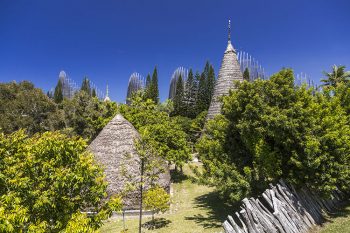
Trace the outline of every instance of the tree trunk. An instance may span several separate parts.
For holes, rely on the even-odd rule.
[[[142,158],[141,160],[141,170],[140,187],[140,205],[139,222],[139,233],[141,233],[142,221],[142,213],[143,197],[143,178],[144,166],[144,162]]]
[[[123,210],[123,229],[125,232],[125,210]]]

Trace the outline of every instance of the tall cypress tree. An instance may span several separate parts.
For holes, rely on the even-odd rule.
[[[145,99],[152,99],[152,84],[150,74],[148,74],[146,78],[145,94]]]
[[[152,99],[157,105],[159,102],[159,95],[158,80],[157,67],[155,67],[152,75],[151,86],[151,93]]]
[[[184,99],[185,109],[185,113],[186,117],[193,118],[196,116],[196,107],[197,87],[197,83],[193,75],[193,72],[191,68],[189,71],[188,78],[186,81]]]
[[[148,88],[151,84],[151,78],[149,72],[146,78],[146,88]]]
[[[210,65],[207,77],[207,102],[208,108],[209,108],[212,97],[214,92],[215,82],[215,74],[214,69],[212,65]]]
[[[180,75],[176,83],[176,90],[174,100],[174,115],[185,115],[184,112],[184,85],[183,80],[181,75]]]
[[[91,91],[90,82],[88,78],[86,76],[83,80],[81,88],[81,91],[85,91],[90,97],[91,95]]]
[[[243,79],[249,82],[250,80],[250,74],[248,69],[247,67],[244,71],[243,75]]]
[[[55,88],[54,95],[54,101],[57,103],[61,103],[63,99],[63,87],[61,79],[60,78]]]
[[[206,78],[208,77],[210,69],[210,65],[209,61],[206,61],[206,62],[203,72]]]
[[[96,97],[97,96],[95,88],[92,89],[92,94],[91,95],[92,97]]]
[[[198,114],[205,110],[208,110],[209,106],[207,100],[207,90],[206,77],[204,73],[204,71],[200,76],[198,86],[198,91],[196,105],[197,114]]]

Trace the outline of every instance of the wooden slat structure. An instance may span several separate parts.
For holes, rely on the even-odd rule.
[[[221,113],[221,109],[222,105],[220,98],[229,94],[229,91],[235,89],[235,81],[243,81],[243,75],[240,69],[240,66],[237,59],[237,55],[235,50],[231,43],[230,28],[230,22],[229,27],[228,42],[227,47],[224,54],[216,83],[215,85],[214,92],[209,108],[208,112],[207,119],[213,119],[217,115]]]
[[[247,198],[243,199],[240,211],[231,216],[229,215],[227,219],[223,224],[224,229],[226,233],[259,233],[263,232],[270,233],[278,232],[285,233],[297,233],[306,232],[314,226],[323,223],[323,213],[330,212],[336,208],[342,200],[346,197],[342,192],[338,191],[333,192],[331,199],[326,200],[321,198],[310,190],[306,188],[297,191],[291,184],[287,184],[284,180],[280,180],[277,184],[264,191],[260,197],[256,199],[252,198]]]

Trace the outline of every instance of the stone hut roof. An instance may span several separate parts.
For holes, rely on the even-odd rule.
[[[243,76],[237,58],[236,50],[234,48],[231,43],[230,32],[230,20],[229,22],[229,37],[227,47],[224,54],[216,83],[213,96],[208,112],[207,119],[212,119],[216,115],[221,113],[221,103],[218,98],[224,95],[228,95],[230,89],[235,89],[234,81],[243,81]]]
[[[137,131],[130,122],[128,122],[122,115],[117,114],[103,129],[95,139],[91,143],[88,148],[94,155],[97,162],[103,166],[106,177],[106,181],[108,182],[107,191],[108,198],[114,195],[125,191],[128,184],[137,182],[140,177],[140,159],[135,148],[135,142],[140,136]],[[129,209],[137,209],[138,203],[139,190],[138,189],[131,191],[129,191],[123,201],[124,208]],[[165,172],[161,174],[159,184],[167,190],[169,191],[170,183],[170,177],[168,168],[165,162],[164,163]]]

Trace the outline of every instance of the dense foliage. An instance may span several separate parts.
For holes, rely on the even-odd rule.
[[[180,76],[176,82],[176,89],[173,101],[174,103],[174,110],[171,115],[174,116],[180,116],[187,117],[192,119],[202,112],[207,111],[210,105],[211,99],[214,93],[215,81],[215,74],[213,66],[207,61],[203,71],[200,75],[198,71],[194,77],[193,72],[190,68],[187,79],[184,80],[185,77]]]
[[[197,116],[196,105],[196,101],[198,89],[198,80],[194,77],[192,69],[190,69],[188,75],[188,77],[185,84],[184,103],[184,110],[185,116],[189,117],[190,118],[195,118],[196,114]]]
[[[304,86],[299,87],[294,85],[293,71],[286,69],[274,75],[267,81],[259,80],[248,82],[237,83],[238,90],[230,92],[229,96],[223,98],[223,114],[208,122],[203,136],[197,146],[205,168],[204,176],[218,188],[221,194],[229,200],[234,202],[246,197],[260,193],[270,182],[274,182],[283,177],[298,186],[307,186],[323,195],[328,195],[335,189],[349,190],[350,184],[350,139],[349,134],[350,130],[348,118],[341,99],[328,93],[315,93],[312,89],[308,89]]]
[[[58,88],[61,91],[55,92],[54,100],[58,102],[57,104],[51,99],[43,93],[41,89],[35,88],[33,84],[26,81],[18,83],[13,82],[0,84],[0,127],[4,133],[10,133],[23,128],[30,135],[40,132],[59,130],[70,135],[77,135],[91,141],[99,132],[111,119],[116,114],[117,108],[116,102],[104,102],[95,97],[93,97],[84,89],[89,88],[89,83],[85,79],[83,86],[84,90],[77,92],[72,99],[63,98],[61,85],[59,81]],[[58,101],[56,98],[56,94],[62,98]]]
[[[91,154],[86,151],[86,142],[81,139],[71,138],[59,133],[47,132],[43,134],[35,134],[33,137],[29,137],[21,130],[9,135],[0,134],[0,232],[57,232],[72,229],[76,232],[91,232],[99,227],[101,220],[109,215],[112,210],[117,210],[121,208],[121,199],[113,198],[110,203],[101,205],[101,200],[106,195],[105,191],[106,187],[102,170],[96,165]],[[96,211],[96,215],[89,217],[80,211]]]
[[[330,72],[323,72],[325,76],[325,79],[322,79],[323,85],[327,87],[331,86],[333,87],[337,87],[338,84],[343,83],[349,83],[350,81],[350,71],[345,71],[346,66],[339,66],[333,65],[332,67],[332,71]]]
[[[63,127],[55,129],[65,129],[66,133],[80,136],[90,141],[94,139],[97,135],[103,128],[115,115],[117,111],[117,106],[115,102],[105,101],[107,102],[102,101],[95,97],[92,97],[84,91],[81,91],[76,93],[72,99],[65,99],[59,106],[61,115],[60,116],[63,122]]]
[[[152,210],[152,219],[154,219],[154,213],[163,212],[164,212],[169,209],[170,205],[170,196],[163,188],[159,187],[153,187],[146,192],[144,197],[145,209]]]
[[[10,133],[25,127],[29,134],[33,134],[37,132],[43,132],[52,129],[52,119],[54,119],[53,115],[56,111],[56,104],[43,93],[41,89],[35,88],[32,83],[26,81],[19,83],[12,82],[10,83],[0,83],[0,128],[6,133]]]
[[[158,74],[157,67],[155,67],[151,78],[150,74],[147,75],[146,82],[144,97],[146,99],[150,99],[156,103],[158,104],[159,102],[159,95],[158,78]],[[135,94],[137,93],[132,93]]]
[[[184,85],[183,80],[181,75],[180,75],[176,83],[176,92],[173,100],[174,106],[174,110],[173,114],[176,115],[181,115],[185,114],[185,109],[186,105],[184,99],[185,101],[184,92]]]
[[[245,68],[244,72],[243,73],[243,80],[248,81],[250,81],[250,74],[248,68]]]
[[[143,93],[137,93],[132,100],[131,105],[120,105],[119,110],[126,119],[131,122],[145,140],[148,140],[148,143],[152,144],[154,148],[157,148],[159,155],[171,163],[181,166],[190,159],[190,153],[189,146],[186,139],[187,139],[186,134],[179,125],[174,122],[169,116],[167,112],[161,111],[159,110],[159,106],[154,103],[151,99],[144,100]]]

